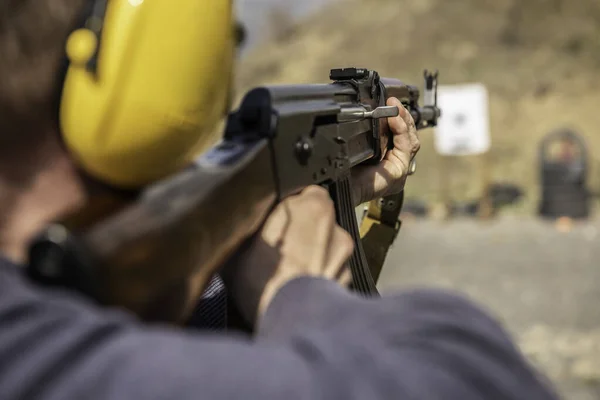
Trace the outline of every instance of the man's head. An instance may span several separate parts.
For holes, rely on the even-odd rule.
[[[51,219],[85,198],[78,177],[80,172],[108,185],[136,189],[176,171],[214,140],[207,137],[224,113],[231,82],[234,28],[231,1],[178,0],[176,7],[172,0],[3,0],[0,5],[0,205],[4,219],[0,224],[0,243],[7,231],[19,230],[12,219],[20,226],[27,213],[43,220]],[[26,203],[28,212],[11,213],[11,222],[7,217],[9,204],[20,211]],[[58,193],[49,196],[48,189]]]

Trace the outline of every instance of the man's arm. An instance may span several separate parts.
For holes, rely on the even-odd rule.
[[[435,292],[415,292],[378,300],[365,300],[353,296],[333,282],[314,278],[301,278],[291,281],[278,292],[262,319],[257,339],[194,334],[167,328],[142,326],[125,314],[100,310],[74,297],[39,291],[15,274],[2,271],[0,277],[0,387],[5,398],[68,399],[229,399],[236,398],[269,399],[436,399],[441,398],[480,399],[548,399],[555,398],[539,382],[497,324],[465,300]]]
[[[261,339],[283,343],[306,349],[312,359],[331,364],[331,370],[344,371],[346,389],[358,398],[381,399],[552,399],[557,398],[548,382],[532,368],[497,321],[468,299],[455,293],[432,289],[413,290],[374,300],[359,298],[325,281],[305,285],[301,279],[290,283],[276,298],[261,326]],[[292,301],[301,297],[303,301]]]

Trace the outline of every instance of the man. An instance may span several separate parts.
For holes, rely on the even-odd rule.
[[[232,268],[230,289],[245,319],[255,324],[255,338],[184,331],[171,327],[144,324],[127,312],[100,308],[71,293],[45,289],[28,282],[21,272],[28,240],[48,222],[95,199],[86,182],[103,174],[71,148],[73,132],[61,113],[62,126],[57,121],[56,77],[61,66],[63,44],[81,16],[81,0],[3,0],[0,4],[0,152],[0,188],[2,207],[1,245],[5,258],[0,265],[0,392],[5,399],[275,399],[286,398],[309,399],[555,399],[532,370],[498,323],[465,299],[452,294],[428,290],[408,292],[375,300],[360,299],[343,288],[350,278],[344,265],[352,250],[352,241],[336,223],[332,203],[324,189],[313,187],[287,199],[275,209],[257,238]],[[410,160],[419,149],[412,118],[395,98],[387,103],[400,107],[400,117],[389,119],[395,146],[381,165],[355,171],[357,202],[402,189]],[[212,23],[229,12],[221,2],[178,1],[177,8],[167,9],[170,0],[148,2],[112,0],[108,16],[114,21],[124,21],[141,8],[147,16],[160,16],[169,22],[166,10],[174,13],[183,32]],[[106,33],[107,40],[127,40],[127,28],[117,36]],[[108,177],[130,178],[120,168]],[[89,152],[99,152],[99,140]],[[138,44],[146,37],[134,34]],[[112,51],[103,49],[105,61]],[[188,16],[185,7],[197,12]],[[199,22],[202,14],[211,18]],[[128,159],[124,166],[136,164]]]

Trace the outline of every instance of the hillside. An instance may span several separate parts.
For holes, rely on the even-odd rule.
[[[307,15],[319,9],[325,4],[332,0],[304,0],[300,1],[278,0],[235,0],[237,15],[244,23],[247,33],[246,40],[243,51],[244,54],[258,44],[264,42],[270,34],[269,30],[263,28],[272,16],[273,10],[282,10],[285,6],[285,13],[294,21]]]
[[[383,75],[397,77],[405,81],[421,85],[423,68],[440,69],[440,84],[482,82],[489,88],[492,125],[493,148],[486,161],[491,165],[490,171],[493,181],[517,183],[526,189],[527,198],[520,210],[533,212],[537,201],[537,145],[543,136],[554,129],[569,126],[581,133],[592,149],[600,150],[600,139],[595,131],[600,120],[596,104],[600,103],[600,2],[594,0],[342,0],[295,26],[278,27],[283,34],[274,41],[251,51],[244,58],[238,72],[239,92],[260,84],[326,82],[330,67],[361,66],[377,70]],[[410,179],[408,195],[437,201],[440,197],[441,170],[449,170],[452,177],[449,183],[454,199],[478,197],[481,189],[482,160],[473,158],[442,159],[434,152],[431,131],[423,131],[418,173]],[[600,167],[597,153],[593,157],[590,185],[593,189],[600,188]]]

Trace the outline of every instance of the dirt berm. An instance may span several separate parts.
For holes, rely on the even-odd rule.
[[[441,84],[483,82],[490,92],[492,151],[485,157],[493,181],[516,183],[526,189],[526,200],[513,211],[532,213],[535,209],[538,197],[537,145],[543,136],[557,128],[570,127],[582,134],[587,143],[591,158],[590,185],[592,189],[600,188],[600,168],[598,164],[600,137],[596,132],[600,119],[600,2],[593,0],[341,0],[296,25],[276,27],[280,35],[274,40],[249,52],[244,58],[238,71],[239,94],[250,87],[263,84],[327,82],[329,69],[334,67],[357,66],[375,69],[385,76],[396,77],[421,87],[423,68],[439,69]],[[432,131],[423,131],[418,173],[411,180],[407,195],[433,201],[440,200],[441,180],[449,180],[450,191],[455,199],[474,198],[482,192],[483,158],[469,157],[442,160],[434,151]]]

